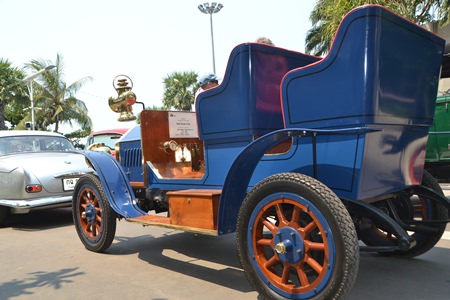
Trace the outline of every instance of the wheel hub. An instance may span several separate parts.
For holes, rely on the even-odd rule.
[[[292,264],[297,263],[303,258],[304,254],[304,241],[298,231],[290,227],[283,227],[277,231],[274,237],[274,250],[278,255],[278,256],[283,262]]]
[[[95,221],[96,214],[96,210],[94,206],[91,204],[87,204],[85,212],[82,213],[82,217],[84,220],[85,218],[88,223],[93,224]]]

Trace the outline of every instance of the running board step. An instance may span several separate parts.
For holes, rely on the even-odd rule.
[[[217,217],[221,190],[191,189],[187,190],[172,191],[167,193],[169,205],[169,217],[154,215],[149,215],[132,218],[128,218],[125,220],[145,225],[149,225],[160,226],[185,231],[217,236]]]

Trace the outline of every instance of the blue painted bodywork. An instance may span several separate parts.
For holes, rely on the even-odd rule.
[[[128,180],[131,182],[144,182],[143,175],[142,154],[141,133],[141,129],[139,124],[131,129],[124,135],[121,138],[119,142],[121,146],[119,152],[121,164],[127,175]]]
[[[113,209],[122,216],[126,218],[135,217],[147,214],[139,209],[135,201],[135,196],[124,171],[120,164],[110,155],[104,152],[86,151],[84,154],[89,161],[95,171],[101,182],[106,196]]]
[[[341,24],[329,54],[324,59],[263,44],[248,43],[237,46],[231,53],[222,83],[216,88],[200,93],[196,102],[199,136],[204,144],[206,175],[200,179],[160,179],[146,162],[143,166],[127,162],[121,167],[106,158],[91,154],[85,154],[98,173],[116,212],[126,217],[146,214],[134,206],[134,197],[128,181],[143,181],[142,167],[148,175],[146,186],[167,191],[185,189],[222,189],[218,217],[218,233],[222,234],[235,231],[237,215],[245,195],[256,183],[270,175],[282,172],[297,172],[313,176],[328,186],[341,198],[365,201],[420,184],[422,175],[428,131],[433,119],[435,98],[444,46],[444,40],[378,6],[364,6],[349,13]],[[140,146],[137,138],[130,136],[121,139],[121,157]],[[287,152],[274,155],[264,155],[270,148],[287,139],[292,145]]]

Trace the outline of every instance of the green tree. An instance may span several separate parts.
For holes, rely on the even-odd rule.
[[[90,132],[92,127],[92,122],[88,114],[87,108],[84,102],[76,97],[76,93],[81,89],[84,84],[92,80],[89,76],[83,78],[69,85],[64,81],[64,67],[63,58],[58,52],[55,63],[47,60],[39,59],[32,60],[25,66],[32,70],[37,71],[49,65],[55,65],[55,68],[44,73],[33,81],[35,93],[34,96],[35,106],[39,108],[35,112],[36,120],[36,124],[40,124],[44,128],[54,124],[53,131],[58,132],[60,124],[70,124],[72,127],[74,121],[81,126],[81,130],[85,132]],[[20,125],[23,125],[23,120]]]
[[[143,109],[147,110],[167,110],[167,108],[163,106],[159,106],[153,105],[152,107],[148,106]],[[141,113],[142,111],[137,114],[137,116],[136,123],[139,124],[141,123]]]
[[[190,111],[195,99],[195,92],[198,87],[196,81],[197,83],[197,73],[190,71],[188,72],[175,72],[167,76],[163,81],[165,88],[163,99],[164,108],[168,109],[172,108],[176,110]]]
[[[325,55],[331,47],[332,40],[343,17],[352,9],[358,6],[366,4],[379,4],[387,8],[413,22],[419,24],[424,24],[428,22],[437,22],[442,26],[446,24],[449,20],[449,14],[450,0],[400,0],[396,1],[388,0],[350,0],[346,1],[324,0],[318,0],[310,16],[312,27],[307,34],[305,52],[317,55]]]
[[[86,131],[82,129],[79,129],[77,130],[65,135],[72,143],[76,148],[80,149],[84,149],[85,145],[85,144],[82,143],[82,139],[89,135],[91,132],[91,130],[87,131]]]
[[[26,92],[27,91],[26,84],[21,80],[25,77],[23,70],[13,67],[11,62],[6,59],[0,59],[0,130],[7,130],[6,121],[10,122],[13,128],[18,124],[25,114],[23,110],[28,104],[29,99]]]

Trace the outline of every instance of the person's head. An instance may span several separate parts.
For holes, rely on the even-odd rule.
[[[274,46],[274,44],[269,38],[265,37],[260,37],[254,42],[266,44]]]
[[[209,73],[204,75],[199,78],[198,83],[203,90],[206,90],[214,87],[218,85],[218,78],[215,74],[211,73]]]

